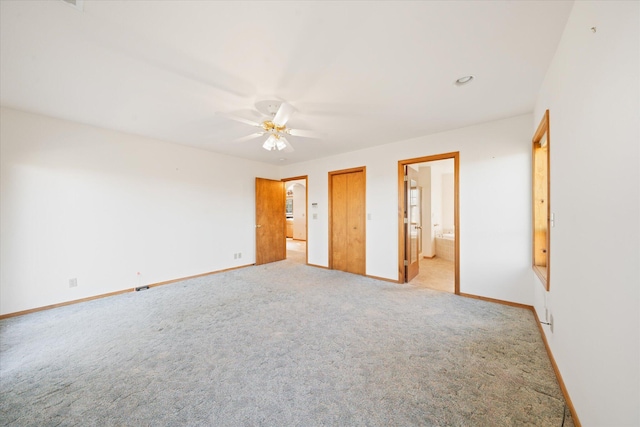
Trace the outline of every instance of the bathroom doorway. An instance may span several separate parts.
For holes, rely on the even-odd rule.
[[[458,202],[459,152],[398,161],[399,221],[399,282],[451,293],[459,294],[459,215]]]
[[[286,247],[286,259],[295,262],[303,264],[307,264],[307,228],[308,224],[307,219],[307,176],[298,177],[283,179],[285,194]]]

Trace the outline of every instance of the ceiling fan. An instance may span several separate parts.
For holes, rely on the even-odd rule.
[[[255,103],[256,110],[267,117],[261,122],[257,122],[240,117],[232,114],[224,113],[218,113],[219,115],[262,129],[259,131],[236,140],[233,142],[241,142],[266,135],[268,136],[263,145],[264,149],[270,151],[279,151],[292,152],[294,149],[286,138],[289,135],[299,137],[317,138],[321,136],[313,131],[287,128],[286,124],[295,110],[292,105],[284,101],[269,99],[259,100]]]

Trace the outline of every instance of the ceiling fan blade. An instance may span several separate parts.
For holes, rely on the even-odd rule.
[[[280,141],[284,142],[285,146],[286,147],[282,150],[285,152],[289,152],[288,153],[295,151],[293,147],[285,138],[281,136],[279,139],[280,139]]]
[[[286,129],[286,133],[293,136],[303,137],[310,138],[321,138],[324,136],[323,135],[317,132],[312,131],[308,130],[296,129]]]
[[[232,142],[236,143],[237,142],[242,142],[264,135],[264,132],[258,132],[253,134],[233,140]]]
[[[262,125],[261,124],[251,120],[246,119],[242,117],[227,113],[217,113],[215,114],[232,120],[233,120],[257,127],[261,127]]]
[[[284,126],[291,116],[295,110],[293,106],[283,101],[272,122],[280,126]]]

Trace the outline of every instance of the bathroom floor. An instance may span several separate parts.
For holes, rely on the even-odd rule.
[[[455,262],[436,257],[430,259],[424,258],[420,260],[420,272],[414,279],[409,282],[412,286],[427,288],[451,293],[455,293]]]
[[[286,238],[286,247],[287,251],[286,256],[287,259],[295,262],[305,264],[306,262],[306,241],[298,240],[294,240],[291,238]]]

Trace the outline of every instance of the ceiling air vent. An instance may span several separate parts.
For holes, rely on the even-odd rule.
[[[60,0],[64,3],[71,6],[76,9],[80,11],[83,11],[83,6],[84,0]]]

